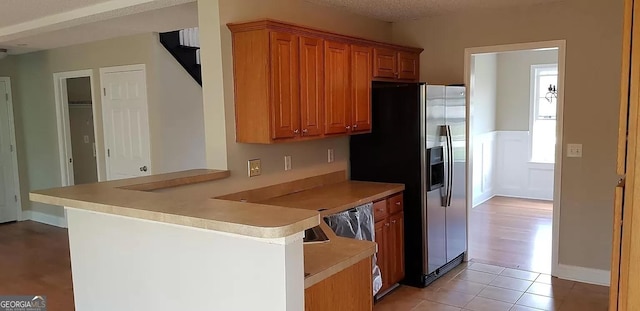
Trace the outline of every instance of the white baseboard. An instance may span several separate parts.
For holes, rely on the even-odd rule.
[[[472,207],[473,208],[474,208],[496,197],[496,194],[495,194],[491,191],[476,197],[473,201],[474,203]]]
[[[67,224],[66,217],[55,216],[37,211],[27,210],[28,211],[23,211],[22,216],[22,220],[31,220],[37,222],[54,226],[62,228],[67,228]]]
[[[574,281],[605,286],[610,286],[610,271],[574,266],[559,264],[557,267],[557,272],[555,276],[559,278]]]
[[[524,195],[519,195],[507,194],[500,192],[499,192],[494,195],[494,196],[511,198],[524,199],[533,200],[548,201],[552,202],[554,200],[552,199],[551,199],[536,197]]]

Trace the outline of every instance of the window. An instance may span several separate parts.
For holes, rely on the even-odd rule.
[[[530,124],[531,136],[531,162],[554,163],[555,159],[556,129],[557,97],[557,87],[558,73],[557,64],[552,65],[536,65],[532,66],[531,92],[531,120]]]

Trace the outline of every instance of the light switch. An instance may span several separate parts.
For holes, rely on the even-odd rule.
[[[255,159],[253,160],[249,160],[248,163],[248,173],[249,177],[253,177],[261,175],[261,163],[260,159]]]
[[[582,156],[582,144],[567,144],[567,157],[577,158],[581,158]]]
[[[334,149],[328,149],[327,157],[328,163],[333,163],[335,159],[334,156]]]
[[[291,156],[286,156],[284,157],[285,167],[285,171],[288,171],[292,169],[291,166]]]
[[[90,141],[89,137],[88,135],[84,135],[83,137],[85,145],[86,143],[87,145]]]

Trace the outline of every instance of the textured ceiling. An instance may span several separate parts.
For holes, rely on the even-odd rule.
[[[529,5],[550,2],[563,1],[561,0],[305,0],[310,2],[343,8],[360,15],[363,15],[390,22],[416,19],[429,16],[440,15],[460,10],[477,9],[487,9],[511,6]]]
[[[184,4],[110,19],[81,25],[21,38],[0,43],[0,48],[8,48],[11,54],[18,54],[73,45],[142,33],[170,31],[198,26],[198,11],[196,2]]]
[[[72,10],[89,6],[100,3],[110,1],[108,0],[22,0],[0,0],[0,27],[3,27],[20,23]]]

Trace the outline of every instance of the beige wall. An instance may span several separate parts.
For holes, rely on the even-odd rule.
[[[151,137],[152,167],[154,173],[205,166],[201,92],[196,92],[199,86],[184,70],[180,68],[160,44],[156,35],[149,33],[15,56],[0,62],[0,76],[5,62],[10,61],[15,68],[12,78],[17,137],[23,208],[62,217],[64,209],[28,201],[28,191],[61,186],[53,80],[53,73],[89,69],[93,70],[95,90],[100,90],[99,68],[104,67],[138,64],[146,64]],[[97,152],[104,154],[101,115],[101,96],[97,95],[94,105],[98,117],[95,121],[97,130],[96,136]],[[102,164],[100,169],[104,177],[105,168]]]
[[[393,31],[396,42],[424,47],[425,51],[421,56],[421,69],[422,79],[434,83],[458,83],[464,79],[464,48],[526,42],[565,39],[567,43],[564,124],[563,143],[583,143],[583,158],[564,158],[562,165],[559,258],[561,264],[608,270],[610,261],[612,222],[611,210],[613,191],[617,178],[615,173],[621,55],[623,1],[599,0],[588,1],[578,0],[567,1],[523,7],[466,12],[394,24]]]
[[[472,120],[471,134],[473,136],[495,131],[496,129],[496,105],[497,83],[497,54],[483,54],[472,57],[473,71],[471,82],[473,86],[471,96],[472,106],[474,110],[471,112]]]
[[[154,100],[150,99],[150,116],[152,139],[152,160],[154,168],[153,174],[177,171],[194,168],[206,168],[205,149],[205,140],[203,110],[203,95],[202,88],[170,54],[159,42],[157,37],[153,34],[152,45],[152,54],[154,73],[147,73],[153,87],[149,94],[155,96]],[[155,109],[151,108],[155,102]]]
[[[531,98],[530,90],[531,76],[531,66],[535,65],[550,64],[557,64],[558,60],[558,50],[543,50],[541,51],[524,51],[499,53],[497,57],[497,79],[498,83],[497,100],[497,107],[496,126],[498,131],[529,131]]]
[[[324,172],[348,168],[349,148],[347,137],[320,140],[309,142],[272,145],[240,144],[235,142],[235,123],[233,73],[231,34],[226,25],[227,23],[249,21],[264,18],[280,20],[356,36],[385,41],[391,41],[391,24],[348,13],[343,10],[322,6],[298,0],[219,0],[219,30],[221,34],[221,46],[217,46],[212,42],[203,44],[203,67],[205,71],[204,80],[205,111],[222,111],[220,102],[215,93],[215,86],[208,90],[208,83],[216,84],[221,77],[224,88],[224,101],[225,127],[217,130],[207,129],[208,152],[220,152],[220,133],[226,132],[226,142],[227,166],[231,173],[231,178],[216,185],[216,191],[220,191],[220,187],[231,189],[249,188],[286,181]],[[208,37],[205,33],[214,27],[208,23],[216,17],[208,17],[218,9],[212,1],[200,2],[200,29],[203,36]],[[247,175],[247,159],[261,158],[263,175],[249,179]],[[209,53],[218,53],[210,49],[221,48],[223,76],[219,77],[210,71],[216,66],[214,57]],[[219,125],[218,117],[205,112],[206,127]],[[284,171],[284,155],[292,156],[292,171]],[[335,149],[335,163],[327,164],[327,148]],[[209,164],[214,163],[208,154]]]

